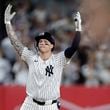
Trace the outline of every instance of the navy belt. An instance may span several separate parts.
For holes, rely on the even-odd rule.
[[[50,102],[44,102],[38,101],[35,99],[33,99],[33,102],[37,103],[39,105],[44,105],[57,103],[57,100],[53,100]]]

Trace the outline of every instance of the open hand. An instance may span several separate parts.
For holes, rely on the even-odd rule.
[[[6,9],[5,12],[5,18],[4,16],[5,20],[5,23],[7,23],[11,22],[12,19],[16,13],[16,12],[11,13],[12,6],[13,5],[9,4]]]

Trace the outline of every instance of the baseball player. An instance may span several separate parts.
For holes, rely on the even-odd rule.
[[[73,15],[73,19],[75,22],[75,37],[72,42],[71,46],[60,52],[56,54],[53,54],[54,49],[55,45],[55,41],[53,37],[49,32],[45,32],[41,33],[37,36],[35,38],[36,45],[38,49],[38,53],[36,54],[22,44],[17,37],[14,31],[12,26],[11,21],[15,14],[15,12],[14,11],[11,15],[11,11],[12,5],[9,4],[6,9],[5,12],[5,21],[7,33],[9,37],[12,44],[20,56],[22,60],[26,62],[28,66],[29,70],[27,82],[26,87],[26,91],[27,95],[22,105],[20,110],[57,110],[59,109],[58,104],[58,100],[60,97],[60,86],[62,73],[63,69],[65,66],[70,60],[73,55],[77,49],[80,41],[81,21],[80,13],[78,11],[77,13]]]

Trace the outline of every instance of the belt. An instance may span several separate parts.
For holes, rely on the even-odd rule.
[[[48,105],[53,104],[57,102],[57,100],[51,100],[43,102],[39,101],[36,100],[36,99],[32,99],[34,100],[32,101],[40,105]]]

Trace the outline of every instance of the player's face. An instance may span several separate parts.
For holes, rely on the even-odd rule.
[[[50,52],[52,50],[53,46],[53,44],[51,44],[48,40],[44,39],[40,39],[38,45],[39,51],[45,53],[46,52]]]

